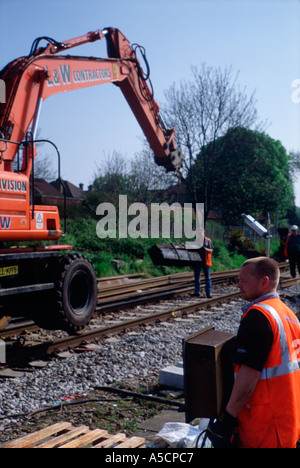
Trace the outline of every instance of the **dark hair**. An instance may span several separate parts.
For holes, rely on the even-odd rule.
[[[254,258],[248,260],[244,262],[243,267],[249,265],[254,265],[254,271],[252,272],[260,278],[265,276],[269,277],[271,283],[278,285],[280,276],[280,271],[277,262],[270,258],[266,257],[258,257]]]

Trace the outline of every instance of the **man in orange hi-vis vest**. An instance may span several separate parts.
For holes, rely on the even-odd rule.
[[[194,293],[192,296],[200,297],[200,285],[201,281],[200,280],[201,270],[203,270],[205,278],[205,285],[206,297],[211,298],[212,283],[211,278],[212,256],[213,249],[213,245],[211,239],[205,236],[204,235],[204,240],[203,245],[199,251],[201,260],[194,268]]]
[[[279,281],[279,269],[276,262],[265,256],[245,261],[241,269],[238,284],[242,297],[249,302],[243,309],[243,314],[236,340],[233,359],[235,364],[235,379],[231,395],[223,415],[216,421],[209,423],[208,436],[215,447],[232,447],[232,441],[235,440],[235,446],[243,448],[295,448],[300,437],[300,324],[295,314],[280,299],[276,291]]]

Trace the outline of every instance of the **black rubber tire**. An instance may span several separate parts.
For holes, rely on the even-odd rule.
[[[59,260],[58,271],[58,275],[56,285],[56,296],[57,312],[63,323],[65,328],[70,333],[78,333],[87,327],[95,311],[97,299],[97,281],[95,272],[93,267],[89,260],[83,256],[76,254],[62,255]]]

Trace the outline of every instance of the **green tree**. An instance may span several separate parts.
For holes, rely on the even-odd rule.
[[[122,154],[116,151],[106,157],[101,165],[97,165],[97,169],[94,176],[93,188],[94,192],[93,196],[89,197],[91,202],[93,199],[99,203],[105,201],[117,205],[118,201],[119,195],[128,195],[128,203],[140,202],[150,204],[156,191],[163,190],[176,183],[176,179],[173,174],[165,173],[164,169],[156,165],[154,161],[153,155],[149,147],[145,145],[141,151],[135,154],[135,157],[130,160],[126,159]]]
[[[295,177],[295,179],[300,172],[300,152],[292,151],[289,153],[290,165],[293,177]]]
[[[222,209],[224,222],[229,225],[240,221],[240,215],[245,212],[254,216],[262,212],[268,212],[282,216],[286,215],[287,211],[292,208],[294,199],[292,180],[290,172],[289,157],[285,149],[280,142],[273,139],[264,133],[250,130],[242,127],[229,129],[225,136],[221,137],[205,146],[199,154],[193,168],[193,176],[196,180],[197,199],[205,203],[205,216],[206,220],[211,208],[217,208]]]
[[[102,201],[106,201],[117,205],[119,200],[119,195],[125,194],[129,194],[130,190],[130,181],[128,173],[128,165],[125,156],[114,150],[113,153],[106,156],[101,165],[97,165],[97,169],[94,175],[93,190],[101,194]]]

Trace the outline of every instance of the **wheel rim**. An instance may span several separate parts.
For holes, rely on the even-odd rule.
[[[74,275],[71,281],[69,286],[68,297],[70,306],[75,315],[79,316],[83,314],[88,303],[90,299],[90,291],[88,279],[86,273],[83,271],[77,271]]]

